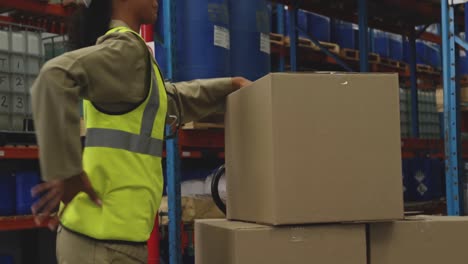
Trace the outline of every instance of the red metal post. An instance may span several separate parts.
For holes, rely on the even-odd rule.
[[[156,218],[153,230],[151,235],[150,238],[147,243],[148,253],[148,264],[159,264],[160,262],[160,243],[159,224],[159,220],[157,216]]]
[[[140,31],[141,31],[141,35],[146,42],[150,42],[154,41],[153,25],[149,24],[150,25],[142,25]]]

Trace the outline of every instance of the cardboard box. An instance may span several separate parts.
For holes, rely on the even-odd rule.
[[[229,219],[277,225],[401,219],[403,215],[403,204],[398,76],[394,74],[297,74],[278,73],[268,75],[253,84],[230,95],[227,104],[226,125],[227,207]]]
[[[195,196],[185,196],[181,197],[182,210],[181,215],[182,221],[185,223],[193,223],[194,220],[199,219],[210,219],[223,218],[225,217],[224,213],[220,211],[214,202],[212,197],[209,195],[199,195]],[[163,215],[160,219],[160,225],[168,225],[169,221],[168,212],[168,200],[167,196],[163,196],[159,210],[159,213]]]
[[[438,86],[436,92],[436,97],[437,111],[439,112],[443,112],[444,110],[444,95],[443,88],[442,86]],[[461,88],[460,89],[460,100],[461,104],[465,104],[460,107],[461,111],[468,111],[468,106],[465,105],[468,104],[468,87],[463,87]]]
[[[370,260],[369,264],[438,264],[443,263],[464,264],[468,263],[468,252],[466,248],[468,244],[468,217],[428,217],[417,217],[411,218],[405,221],[400,221],[393,223],[378,223],[370,225]]]
[[[312,263],[329,264],[366,264],[366,238],[364,225],[334,225],[299,227],[273,227],[241,222],[232,222],[225,220],[197,220],[195,224],[195,264],[258,264],[262,263],[275,264],[308,264]]]

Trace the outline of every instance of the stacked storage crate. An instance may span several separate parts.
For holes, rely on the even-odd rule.
[[[29,27],[4,24],[0,24],[0,130],[16,131],[20,131],[24,130],[24,120],[31,116],[31,111],[29,90],[39,72],[43,59],[41,32],[37,29]]]
[[[436,139],[440,138],[440,120],[439,115],[437,111],[436,99],[436,95],[435,91],[418,91],[419,129],[420,134],[420,138],[425,139]]]
[[[411,107],[410,92],[408,89],[400,88],[400,115],[401,133],[401,137],[403,138],[407,138],[411,137]]]

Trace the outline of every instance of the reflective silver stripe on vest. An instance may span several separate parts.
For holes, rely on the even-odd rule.
[[[150,57],[151,69],[152,85],[146,107],[145,106],[141,123],[140,134],[134,134],[118,130],[98,128],[88,128],[86,136],[86,147],[103,147],[126,150],[137,153],[160,157],[162,157],[163,145],[163,140],[156,139],[151,137],[154,124],[160,104],[159,100],[160,98],[157,80],[153,66]]]
[[[155,71],[153,67],[151,57],[149,63],[151,64],[151,68],[152,86],[151,91],[149,96],[149,100],[145,109],[144,110],[142,121],[141,130],[140,134],[146,136],[151,137],[152,132],[154,124],[158,111],[160,102],[159,101],[159,89],[157,79],[155,73]]]
[[[158,139],[147,137],[126,132],[118,130],[92,128],[87,130],[86,141],[86,147],[106,147],[116,149],[120,149],[142,154],[145,154],[158,157],[162,157],[163,141]]]

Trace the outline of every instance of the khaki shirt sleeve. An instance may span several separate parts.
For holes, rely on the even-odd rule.
[[[82,172],[82,149],[80,139],[80,117],[78,104],[81,97],[89,100],[100,106],[105,110],[118,112],[127,110],[133,105],[140,103],[145,97],[148,90],[145,86],[147,75],[146,67],[148,63],[148,59],[146,47],[140,44],[138,37],[130,33],[117,33],[107,35],[99,40],[97,45],[67,53],[52,60],[45,64],[31,89],[32,107],[40,155],[40,161],[42,177],[47,181],[66,178],[77,175]]]
[[[212,79],[196,80],[188,82],[170,83],[166,83],[166,87],[168,95],[168,114],[178,116],[181,120],[182,123],[186,123],[199,120],[211,114],[218,112],[225,112],[225,107],[226,97],[235,90],[232,84],[232,78],[218,78],[216,79]],[[181,113],[178,113],[177,104],[180,106]]]

